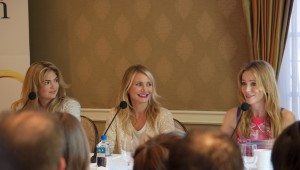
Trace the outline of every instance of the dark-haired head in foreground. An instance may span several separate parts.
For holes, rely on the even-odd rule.
[[[235,141],[231,140],[229,136],[221,132],[213,131],[205,131],[195,129],[190,131],[185,138],[174,145],[170,152],[168,164],[168,169],[173,170],[243,170],[243,162],[240,151],[239,147]]]
[[[166,163],[168,159],[169,155],[169,152],[173,145],[183,138],[185,134],[186,133],[175,131],[174,132],[166,133],[161,134],[154,137],[138,147],[135,152],[133,157],[134,159],[134,170],[166,170]]]
[[[291,125],[286,128],[275,141],[272,152],[271,160],[273,165],[274,170],[299,170],[300,168],[300,122],[298,121]]]

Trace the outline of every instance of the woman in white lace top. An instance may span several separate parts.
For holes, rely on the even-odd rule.
[[[40,61],[32,64],[27,71],[23,84],[21,95],[21,99],[20,99],[13,103],[11,107],[13,111],[28,110],[45,110],[49,112],[57,112],[55,111],[67,112],[73,115],[80,120],[80,111],[81,105],[75,100],[67,97],[66,92],[67,85],[64,80],[60,70],[52,63],[47,61]]]
[[[172,113],[168,110],[161,107],[157,99],[159,97],[156,91],[156,87],[154,78],[150,71],[145,66],[141,65],[133,65],[127,69],[123,77],[122,82],[120,93],[117,102],[124,101],[128,102],[128,107],[126,109],[122,109],[118,114],[107,133],[108,142],[110,142],[113,151],[116,143],[120,149],[116,152],[120,152],[122,140],[130,138],[135,146],[145,142],[147,139],[159,134],[172,131],[175,129],[174,124]],[[111,121],[118,108],[118,107],[112,109],[107,118],[106,125],[106,129]]]

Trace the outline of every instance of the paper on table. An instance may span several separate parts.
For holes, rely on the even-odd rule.
[[[258,149],[254,150],[254,156],[255,156],[257,160],[256,162],[256,166],[258,170],[272,170],[273,168],[272,169],[271,156],[271,150],[269,149]]]

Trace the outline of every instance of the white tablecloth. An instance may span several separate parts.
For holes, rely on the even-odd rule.
[[[107,157],[107,163],[106,167],[97,167],[97,163],[91,163],[90,166],[90,170],[132,170],[133,168],[133,160],[131,161],[129,167],[127,163],[124,159],[123,159],[121,154],[114,154],[111,156]]]

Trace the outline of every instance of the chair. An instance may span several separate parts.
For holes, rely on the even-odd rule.
[[[97,128],[94,122],[89,118],[81,115],[81,124],[83,127],[85,131],[88,141],[90,148],[90,152],[95,154],[91,157],[91,162],[95,162],[96,160],[96,146],[99,142],[99,137]]]
[[[188,131],[184,124],[182,123],[178,120],[174,118],[173,117],[175,128],[176,130],[184,132],[188,132]]]

